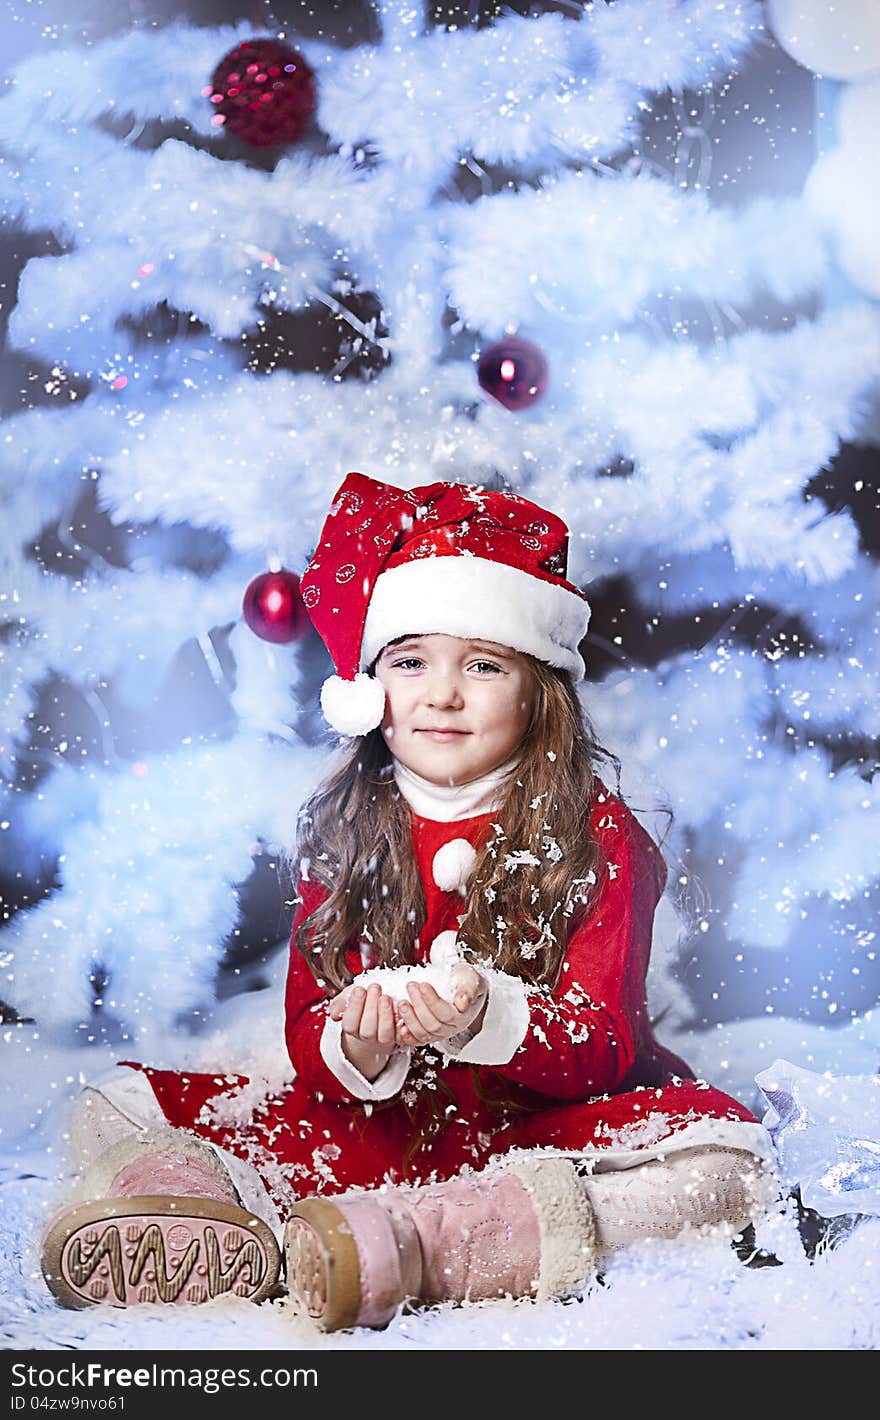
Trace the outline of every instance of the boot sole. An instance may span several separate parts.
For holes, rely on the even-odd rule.
[[[49,1289],[63,1306],[73,1309],[102,1304],[125,1308],[142,1302],[192,1306],[229,1293],[257,1303],[278,1292],[280,1257],[277,1241],[268,1225],[244,1208],[211,1199],[155,1195],[86,1202],[67,1210],[51,1222],[43,1243],[42,1270]]]
[[[352,1229],[343,1213],[328,1200],[312,1198],[295,1205],[286,1226],[284,1244],[288,1293],[321,1329],[329,1331],[355,1327],[361,1306],[360,1264]]]

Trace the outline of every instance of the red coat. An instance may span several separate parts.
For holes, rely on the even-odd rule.
[[[408,1081],[393,1099],[372,1104],[354,1096],[327,1065],[319,1052],[328,1002],[301,954],[292,947],[286,989],[286,1043],[295,1074],[287,1088],[264,1098],[250,1117],[231,1126],[230,1099],[248,1079],[157,1070],[127,1062],[144,1071],[166,1116],[254,1163],[282,1213],[297,1196],[398,1182],[449,1178],[465,1165],[480,1169],[494,1155],[514,1148],[549,1147],[591,1154],[648,1149],[674,1137],[678,1148],[718,1133],[720,1143],[742,1135],[742,1148],[755,1147],[755,1115],[724,1093],[695,1078],[688,1066],[654,1039],[644,995],[654,912],[664,888],[666,868],[657,846],[620,799],[601,786],[589,820],[610,864],[594,909],[570,938],[557,989],[525,988],[530,1020],[523,1041],[505,1064],[472,1065],[438,1056],[432,1088],[440,1090],[447,1123],[407,1159],[419,1097]],[[461,894],[437,888],[431,871],[435,852],[449,840],[465,838],[477,848],[491,832],[492,812],[446,824],[413,816],[413,840],[425,893],[427,916],[415,958],[424,961],[437,934],[456,926],[464,907]],[[292,934],[327,893],[319,885],[300,879]],[[364,965],[357,945],[348,952],[349,967],[356,975]],[[221,1095],[219,1119],[201,1107]]]

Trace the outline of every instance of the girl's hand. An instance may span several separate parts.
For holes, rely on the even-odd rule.
[[[395,1047],[396,1027],[392,1000],[383,994],[378,983],[372,983],[366,990],[354,982],[343,989],[331,1003],[328,1014],[342,1023],[341,1048],[345,1057],[366,1079],[372,1081],[386,1066]]]
[[[343,1036],[347,1036],[354,1040],[391,1047],[395,1044],[396,1030],[392,998],[383,994],[378,983],[372,983],[366,990],[354,982],[345,987],[333,1000],[328,1013],[333,1020],[341,1020]]]
[[[433,987],[424,983],[409,983],[407,988],[409,1001],[396,1002],[398,1019],[397,1042],[404,1046],[422,1045],[449,1038],[458,1034],[467,1026],[471,1026],[474,1034],[481,1027],[488,991],[488,983],[478,971],[465,962],[452,967],[453,999],[451,1003],[440,997]]]

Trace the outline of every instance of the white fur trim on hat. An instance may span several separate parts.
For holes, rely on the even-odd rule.
[[[365,734],[380,724],[384,715],[385,701],[385,688],[373,677],[358,671],[353,680],[346,680],[335,674],[323,682],[320,698],[323,713],[327,722],[341,734],[352,737]]]
[[[481,637],[529,654],[549,664],[570,671],[577,682],[585,677],[585,666],[577,648],[587,629],[591,611],[585,600],[561,584],[545,581],[511,565],[476,557],[445,555],[416,559],[385,570],[377,577],[370,600],[362,639],[360,665],[365,670],[388,642],[398,635],[438,633],[461,637]]]
[[[439,848],[432,859],[432,876],[437,887],[446,892],[464,891],[476,859],[476,852],[470,842],[463,838],[454,838]]]

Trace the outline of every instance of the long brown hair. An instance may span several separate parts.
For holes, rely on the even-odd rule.
[[[605,865],[587,822],[595,791],[597,760],[613,762],[619,786],[620,761],[598,743],[569,674],[523,652],[534,679],[533,711],[517,765],[501,786],[497,811],[471,874],[464,917],[457,934],[466,955],[534,984],[556,986],[569,936],[597,897]],[[414,962],[414,945],[426,921],[425,901],[412,841],[410,808],[396,787],[391,752],[379,728],[343,742],[327,774],[299,811],[295,849],[288,862],[295,883],[295,867],[327,888],[329,897],[299,926],[294,943],[333,995],[352,979],[345,962],[346,951],[358,940],[371,944],[371,965],[398,966]]]

